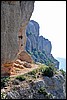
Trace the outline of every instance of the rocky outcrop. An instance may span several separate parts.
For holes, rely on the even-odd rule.
[[[38,51],[39,49],[42,53],[43,50],[45,50],[46,54],[50,54],[51,52],[52,47],[51,43],[47,38],[46,40],[43,36],[39,36],[38,43]]]
[[[30,56],[26,51],[22,51],[18,56],[18,59],[22,60],[20,61],[25,61],[31,63],[33,62],[32,58]]]
[[[35,49],[38,50],[42,52],[44,49],[48,55],[48,52],[50,55],[52,47],[51,43],[47,38],[46,40],[43,36],[39,36],[39,28],[40,28],[38,23],[32,20],[31,20],[28,25],[26,29],[27,41],[27,45],[26,46],[27,50],[30,50],[30,53],[33,49],[37,48]]]
[[[25,29],[26,31],[26,27],[28,23],[28,21],[29,21],[33,11],[34,7],[34,1],[1,1],[1,64],[12,61],[13,60],[14,60],[19,50],[20,46],[21,43],[20,43],[22,40],[22,50],[25,50],[26,40],[26,34],[24,33],[26,33]],[[21,40],[19,40],[18,35],[21,34],[23,38],[21,38]]]
[[[6,99],[4,98],[9,99],[66,99],[66,93],[65,89],[66,91],[65,80],[65,76],[63,76],[59,71],[59,73],[50,78],[46,76],[44,76],[42,77],[41,75],[41,79],[38,79],[38,78],[34,80],[33,79],[28,81],[29,80],[23,81],[22,81],[15,79],[12,81],[12,86],[10,90],[6,92],[6,90],[5,88],[2,92],[4,96],[4,97],[1,98]],[[28,76],[29,75],[25,76],[28,77]],[[29,77],[30,79],[30,74]]]
[[[37,49],[38,42],[39,34],[39,24],[36,22],[32,20],[31,20],[28,25],[26,29],[27,40],[26,44],[27,42],[26,46],[26,50],[30,50],[30,52],[34,50],[33,49],[37,48],[35,49]]]
[[[50,41],[42,36],[39,36],[39,28],[40,28],[38,23],[33,20],[31,20],[31,22],[30,20],[26,29],[27,40],[26,45],[26,50],[29,54],[30,53],[31,56],[35,62],[39,62],[44,63],[47,65],[51,64],[50,63],[54,64],[55,67],[59,68],[59,62],[53,57],[51,53],[52,47],[52,45]]]

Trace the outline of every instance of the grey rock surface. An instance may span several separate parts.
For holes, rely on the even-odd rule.
[[[26,41],[26,33],[25,29],[26,31],[26,27],[28,23],[28,21],[29,21],[33,11],[34,7],[34,1],[2,1],[1,4],[1,62],[2,64],[8,62],[9,62],[15,59],[15,58],[17,54],[19,49],[18,44],[18,32],[21,26],[22,26],[23,32],[23,49],[25,49]]]
[[[38,38],[39,38],[39,24],[37,22],[33,21],[33,20],[29,21],[28,25],[27,25],[27,28],[26,28],[27,42],[26,42],[26,48],[27,48],[27,50],[30,50],[30,53],[32,50],[35,49],[35,48],[38,49],[37,47],[38,46]],[[30,41],[29,40],[30,40]],[[29,42],[28,41],[29,41]]]
[[[44,78],[39,80],[38,79],[36,80],[31,82],[31,83],[24,82],[20,83],[24,85],[23,86],[26,84],[29,84],[25,87],[23,87],[21,86],[16,88],[16,90],[11,89],[11,91],[9,92],[7,92],[6,97],[9,99],[65,99],[66,98],[66,94],[65,89],[66,88],[64,84],[65,84],[65,77],[64,79],[63,75],[59,74],[57,75],[56,75],[50,78],[46,76],[42,77]]]
[[[41,50],[39,51],[45,50],[47,54],[50,54],[51,52],[52,47],[51,43],[47,38],[46,40],[43,36],[39,36],[38,41],[38,50]]]
[[[50,41],[42,36],[39,36],[39,31],[40,27],[38,23],[36,21],[32,20],[30,20],[27,26],[26,31],[27,38],[26,45],[26,51],[31,54],[31,56],[35,62],[45,63],[47,66],[49,62],[50,64],[50,62],[55,64],[55,67],[59,68],[59,62],[55,59],[51,53],[52,47],[51,41]]]

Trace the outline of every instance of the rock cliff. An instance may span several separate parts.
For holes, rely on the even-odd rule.
[[[39,62],[44,63],[48,65],[50,63],[54,63],[55,67],[59,68],[59,62],[53,57],[51,53],[52,47],[52,45],[50,41],[42,36],[39,36],[39,28],[40,28],[38,23],[33,20],[31,20],[28,24],[27,28],[26,29],[27,40],[26,45],[26,51],[31,54],[31,55],[35,62]]]
[[[59,70],[51,66],[51,68],[48,67],[50,66],[45,66],[51,64],[56,64],[54,65],[58,67],[59,62],[55,59],[54,58],[51,53],[52,46],[50,41],[42,36],[39,36],[39,24],[33,20],[28,23],[29,20],[33,10],[34,6],[34,1],[2,1],[1,4],[1,63],[6,65],[1,67],[4,68],[1,73],[2,74],[3,72],[3,74],[8,72],[9,75],[16,75],[12,77],[6,75],[6,73],[4,77],[2,75],[1,78],[1,99],[66,99],[66,75],[64,71],[63,70],[59,71]],[[45,63],[47,65],[31,63],[33,61],[32,58],[34,59],[35,62],[38,62]],[[17,56],[17,58],[14,63],[10,62],[13,61]],[[47,73],[47,75],[44,73],[48,68]],[[27,36],[27,43],[26,40],[26,34]],[[26,48],[27,52],[25,50]],[[19,35],[19,40],[18,38]],[[18,57],[17,55],[18,52]],[[10,63],[5,63],[8,62]],[[22,47],[21,45],[22,43]],[[28,24],[28,27],[27,25]]]
[[[1,64],[5,64],[4,63],[13,61],[16,57],[18,52],[21,50],[25,50],[26,40],[26,34],[24,33],[26,33],[25,29],[26,31],[26,27],[28,23],[28,21],[29,21],[33,11],[34,7],[34,1],[1,1]],[[21,40],[22,42],[22,49],[21,46]],[[19,35],[19,39],[18,37]]]
[[[2,84],[0,85],[4,86],[1,90],[1,98],[4,99],[66,99],[66,73],[65,75],[63,71],[56,70],[55,74],[51,77],[46,76],[45,77],[40,69],[39,72],[37,68],[36,70],[34,70],[23,75],[18,76],[11,80],[10,78],[9,81],[7,79],[9,78],[5,79],[2,79]],[[43,69],[45,67],[44,65]],[[42,68],[43,67],[39,68],[42,69]],[[49,72],[48,73],[50,76]]]

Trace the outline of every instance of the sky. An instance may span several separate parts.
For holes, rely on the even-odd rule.
[[[39,28],[40,32],[39,34],[43,36],[50,41],[51,41],[52,46],[52,50],[51,53],[55,58],[57,57],[66,58],[66,1],[35,1],[34,6],[34,10],[30,19],[31,20],[33,20],[39,23],[40,29]]]

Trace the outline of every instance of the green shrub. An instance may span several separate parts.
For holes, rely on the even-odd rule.
[[[38,91],[38,93],[42,94],[47,95],[47,93],[45,89],[45,87],[40,87]]]
[[[48,59],[45,63],[47,66],[54,67],[56,65],[53,63]]]
[[[44,77],[45,76],[52,77],[54,73],[54,71],[52,67],[46,67],[45,70],[42,71]]]
[[[30,75],[32,75],[30,76],[36,79],[37,78],[36,74],[38,71],[38,69],[36,69],[30,72],[27,73]]]
[[[46,87],[40,87],[38,91],[38,93],[43,94],[46,100],[47,99],[53,99],[53,95],[52,94],[47,92],[45,88]]]
[[[10,77],[2,77],[1,80],[1,87],[5,87],[5,83],[7,83],[10,79]]]
[[[22,75],[18,76],[15,78],[18,79],[20,81],[24,81],[26,78]]]
[[[37,73],[37,70],[34,70],[30,72],[27,74],[34,75]]]
[[[1,99],[8,99],[6,97],[6,93],[2,92],[4,93],[1,93]]]
[[[63,76],[65,75],[65,71],[62,69],[59,70],[61,71]]]
[[[45,99],[53,99],[53,95],[51,94],[47,94],[45,97]]]
[[[53,99],[53,96],[50,92],[48,95],[48,99]]]
[[[40,73],[41,72],[44,72],[45,68],[45,66],[43,66],[39,68]]]

